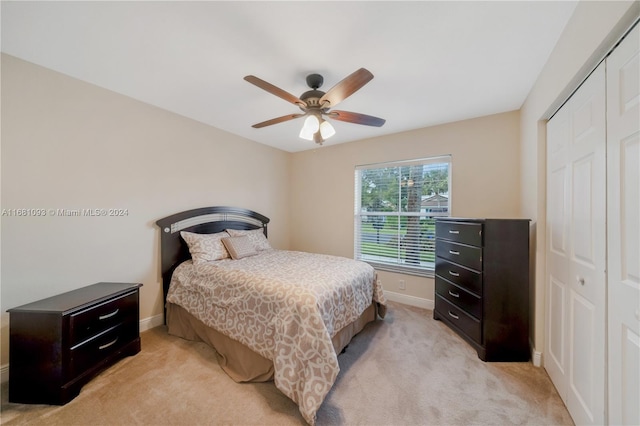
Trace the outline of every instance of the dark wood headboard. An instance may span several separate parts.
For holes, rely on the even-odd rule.
[[[233,229],[246,230],[262,228],[267,237],[267,225],[270,219],[260,214],[247,209],[222,206],[216,206],[193,209],[174,214],[156,221],[161,231],[160,247],[161,253],[161,269],[163,284],[163,294],[165,303],[173,271],[181,263],[191,258],[187,245],[180,235],[180,231],[184,231],[203,234],[222,232],[226,229]]]

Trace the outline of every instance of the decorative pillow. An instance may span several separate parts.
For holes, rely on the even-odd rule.
[[[249,237],[245,235],[241,236],[229,237],[222,238],[222,242],[231,256],[231,258],[235,260],[250,256],[256,255],[257,252]]]
[[[194,264],[199,264],[207,262],[229,258],[229,254],[221,241],[222,238],[229,237],[228,233],[223,231],[223,232],[211,234],[201,234],[181,231],[180,234],[187,244]]]
[[[257,251],[267,250],[272,248],[269,243],[262,229],[246,230],[227,229],[227,231],[231,237],[238,236],[247,236]]]

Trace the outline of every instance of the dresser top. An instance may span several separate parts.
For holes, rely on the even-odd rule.
[[[531,222],[531,219],[513,218],[474,218],[452,217],[442,217],[436,217],[437,222],[438,221],[464,222],[477,222],[475,223],[494,221],[499,222],[497,221],[510,222],[508,221],[515,222],[520,221]]]
[[[34,302],[10,309],[6,312],[31,312],[36,311],[40,312],[63,313],[81,308],[137,289],[143,285],[139,283],[125,283],[102,282],[84,287]]]

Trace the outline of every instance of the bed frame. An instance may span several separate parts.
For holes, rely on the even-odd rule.
[[[267,237],[267,225],[271,219],[251,210],[233,207],[216,206],[199,208],[185,211],[160,219],[155,223],[160,227],[161,233],[160,247],[161,253],[161,269],[163,285],[163,305],[165,305],[172,274],[176,267],[183,262],[191,258],[186,242],[180,237],[180,231],[207,234],[221,232],[227,229],[249,230],[261,228]],[[165,324],[166,322],[166,310],[165,312]]]
[[[179,234],[181,230],[203,234],[221,232],[226,229],[236,229],[243,230],[262,229],[266,237],[269,219],[261,214],[245,209],[230,207],[207,207],[185,211],[156,221],[161,231],[161,265],[165,314],[165,322],[168,334],[192,341],[202,341],[217,352],[219,366],[236,382],[262,382],[274,380],[277,373],[274,361],[261,355],[242,343],[205,324],[178,304],[167,303],[167,296],[173,272],[181,263],[190,258],[188,247]],[[383,306],[372,302],[359,317],[335,333],[331,340],[336,354],[343,352],[354,336],[361,331],[367,324],[376,320],[378,315],[384,316]],[[316,414],[304,410],[316,409],[308,402],[299,405],[303,416],[311,416]]]

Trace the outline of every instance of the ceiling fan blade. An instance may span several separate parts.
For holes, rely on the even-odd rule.
[[[306,114],[291,114],[287,115],[268,120],[260,123],[255,124],[251,127],[256,128],[260,128],[280,123],[287,121],[304,116]]]
[[[353,112],[333,110],[326,114],[326,115],[335,120],[370,126],[380,127],[385,124],[386,120],[384,119],[368,115]]]
[[[327,102],[330,104],[323,107],[334,107],[339,103],[361,88],[373,78],[373,74],[364,68],[361,68],[345,78],[333,87],[320,98],[319,103],[321,105]]]
[[[295,96],[277,87],[272,84],[252,75],[249,75],[244,77],[245,80],[270,93],[298,106],[307,107],[306,103]]]

